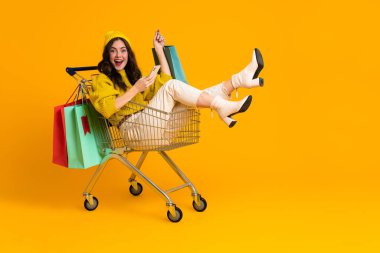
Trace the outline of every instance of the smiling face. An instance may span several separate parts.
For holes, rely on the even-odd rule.
[[[120,70],[124,69],[127,64],[128,60],[128,51],[126,46],[122,40],[118,39],[114,41],[110,49],[109,53],[110,57],[110,61],[116,70]]]

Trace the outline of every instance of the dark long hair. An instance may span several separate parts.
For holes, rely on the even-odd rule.
[[[125,69],[128,80],[133,86],[142,75],[136,61],[135,56],[129,44],[124,38],[116,37],[109,41],[105,47],[102,55],[103,59],[99,62],[98,67],[98,71],[108,76],[114,84],[126,92],[127,86],[123,81],[121,76],[118,72],[114,67],[110,61],[110,50],[114,41],[118,40],[122,40],[127,48],[128,54],[128,60],[126,65],[124,69]]]

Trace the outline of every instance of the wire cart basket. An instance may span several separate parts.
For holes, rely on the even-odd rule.
[[[137,196],[141,194],[143,190],[143,185],[136,181],[136,177],[146,184],[154,189],[166,202],[168,208],[167,215],[168,219],[173,222],[179,222],[183,216],[181,209],[177,207],[168,194],[186,188],[190,188],[193,199],[193,207],[196,211],[201,212],[207,208],[207,202],[199,193],[191,182],[167,154],[166,151],[193,144],[198,143],[200,138],[199,121],[200,114],[198,109],[180,106],[171,112],[167,112],[132,102],[128,102],[126,106],[135,111],[140,111],[138,119],[126,122],[126,130],[122,133],[105,118],[95,110],[93,106],[89,103],[90,113],[93,115],[90,117],[91,123],[94,127],[98,148],[101,152],[103,157],[101,161],[84,191],[83,196],[85,197],[84,206],[88,211],[94,211],[98,206],[99,202],[97,198],[91,194],[92,191],[107,164],[111,159],[115,159],[119,161],[129,169],[132,173],[129,179],[130,186],[129,190],[132,195]],[[170,166],[183,182],[185,184],[166,190],[164,190],[159,187],[140,170],[147,156],[150,151],[157,151]],[[97,70],[97,66],[86,67],[66,68],[66,72],[70,75],[77,81],[79,89],[83,91],[87,97],[91,91],[92,79],[87,79],[77,73],[79,71]],[[142,152],[135,166],[127,158],[127,153],[136,152]]]

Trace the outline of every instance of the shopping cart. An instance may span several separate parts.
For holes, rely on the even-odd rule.
[[[192,183],[167,154],[166,151],[193,144],[199,142],[199,114],[199,110],[183,106],[178,107],[170,113],[138,104],[130,101],[126,106],[137,111],[141,111],[140,116],[141,120],[132,123],[128,123],[125,133],[120,133],[118,128],[112,125],[89,104],[90,118],[91,123],[94,127],[98,148],[104,156],[84,191],[83,196],[85,197],[84,206],[88,211],[94,211],[98,206],[99,202],[97,198],[91,194],[93,189],[109,160],[114,159],[119,161],[132,171],[129,181],[130,185],[129,190],[132,195],[137,196],[141,194],[143,190],[143,186],[135,180],[137,176],[143,182],[152,187],[166,202],[168,208],[167,215],[168,219],[173,222],[179,222],[183,216],[181,209],[177,207],[168,194],[185,188],[189,188],[192,194],[193,200],[192,204],[194,209],[199,212],[204,211],[207,207],[207,202],[198,192]],[[147,156],[150,151],[157,151],[182,180],[185,184],[164,191],[151,180],[140,170]],[[88,98],[91,92],[92,77],[87,79],[77,73],[79,71],[84,71],[97,70],[97,66],[86,67],[66,68],[67,73],[73,77],[77,82],[79,90]],[[142,152],[137,164],[133,165],[127,158],[127,154],[136,151]]]

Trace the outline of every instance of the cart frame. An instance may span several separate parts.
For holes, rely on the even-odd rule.
[[[129,179],[130,186],[129,190],[132,195],[136,196],[140,195],[143,190],[142,186],[136,179],[136,177],[149,186],[162,197],[165,201],[168,209],[167,214],[168,219],[173,222],[179,222],[183,216],[181,209],[177,207],[168,194],[186,188],[190,188],[193,201],[193,208],[199,212],[203,212],[207,207],[207,202],[196,189],[194,185],[180,168],[174,162],[165,151],[192,144],[199,142],[199,110],[195,108],[188,108],[186,113],[191,113],[192,120],[188,125],[192,124],[190,130],[191,138],[187,137],[186,140],[179,138],[175,143],[162,146],[145,146],[142,150],[131,148],[121,137],[117,129],[111,129],[110,123],[103,117],[99,114],[99,120],[102,122],[104,131],[102,138],[107,140],[101,146],[104,156],[90,180],[83,193],[84,198],[85,196],[84,207],[89,211],[93,211],[98,207],[99,201],[92,193],[93,190],[102,173],[110,160],[114,159],[120,162],[129,169],[132,173]],[[140,170],[149,152],[157,151],[160,155],[169,165],[183,182],[183,184],[166,190],[164,190],[156,184],[146,175]],[[79,71],[84,71],[97,70],[96,66],[78,67],[75,68],[67,67],[66,72],[76,80],[78,85],[77,90],[88,95],[91,88],[92,79],[87,79],[77,73]],[[142,152],[136,164],[132,164],[127,158],[127,154],[133,152],[138,152]],[[152,108],[148,108],[159,113],[169,114],[168,113]]]

